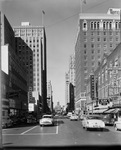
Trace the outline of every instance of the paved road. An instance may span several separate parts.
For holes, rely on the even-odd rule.
[[[15,128],[3,129],[3,146],[49,146],[71,146],[78,145],[76,146],[83,145],[121,145],[121,131],[115,131],[113,127],[112,126],[108,127],[106,125],[106,129],[102,132],[103,131],[94,131],[96,130],[90,131],[86,131],[86,130],[82,128],[81,121],[71,121],[68,119],[58,119],[57,124],[54,126],[45,127],[41,127],[38,125],[34,126],[22,127]]]

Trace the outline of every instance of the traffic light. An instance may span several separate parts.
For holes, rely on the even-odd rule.
[[[95,84],[94,79],[94,75],[90,75],[90,94],[93,101],[94,99],[95,95],[94,97]]]

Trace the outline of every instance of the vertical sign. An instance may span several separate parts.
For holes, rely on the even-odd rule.
[[[90,94],[93,101],[94,99],[94,90],[95,88],[94,83],[95,85],[94,80],[94,75],[90,75]]]

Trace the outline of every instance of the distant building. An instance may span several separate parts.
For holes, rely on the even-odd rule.
[[[99,14],[93,13],[81,13],[79,16],[79,25],[77,38],[75,46],[75,97],[75,106],[77,109],[81,109],[82,105],[85,107],[86,97],[87,80],[91,72],[92,72],[99,66],[102,59],[104,52],[108,55],[113,51],[120,42],[120,29],[119,25],[120,19],[120,9],[110,8],[107,14],[103,13]]]
[[[47,100],[48,106],[50,109],[52,113],[53,110],[53,93],[51,81],[50,80],[47,84]]]
[[[75,103],[75,54],[74,54],[70,56],[69,63],[69,70],[67,74],[66,72],[65,81],[66,79],[66,84],[65,88],[66,88],[65,92],[66,98],[65,96],[66,106],[67,106],[69,110],[74,110],[75,106],[74,107]]]
[[[54,109],[55,109],[55,112],[59,114],[63,111],[62,110],[61,106],[59,102],[57,102],[57,104]]]

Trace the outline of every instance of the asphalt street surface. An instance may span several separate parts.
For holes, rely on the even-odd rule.
[[[93,130],[87,131],[84,129],[83,128],[80,120],[78,121],[71,121],[68,119],[63,119],[59,118],[54,122],[56,122],[54,126],[48,126],[40,127],[39,124],[30,126],[19,127],[13,128],[3,129],[3,139],[2,139],[4,148],[5,147],[9,146],[67,146],[92,145],[121,145],[121,131],[115,131],[113,126],[106,126],[106,129],[105,127],[104,131],[97,130]]]

